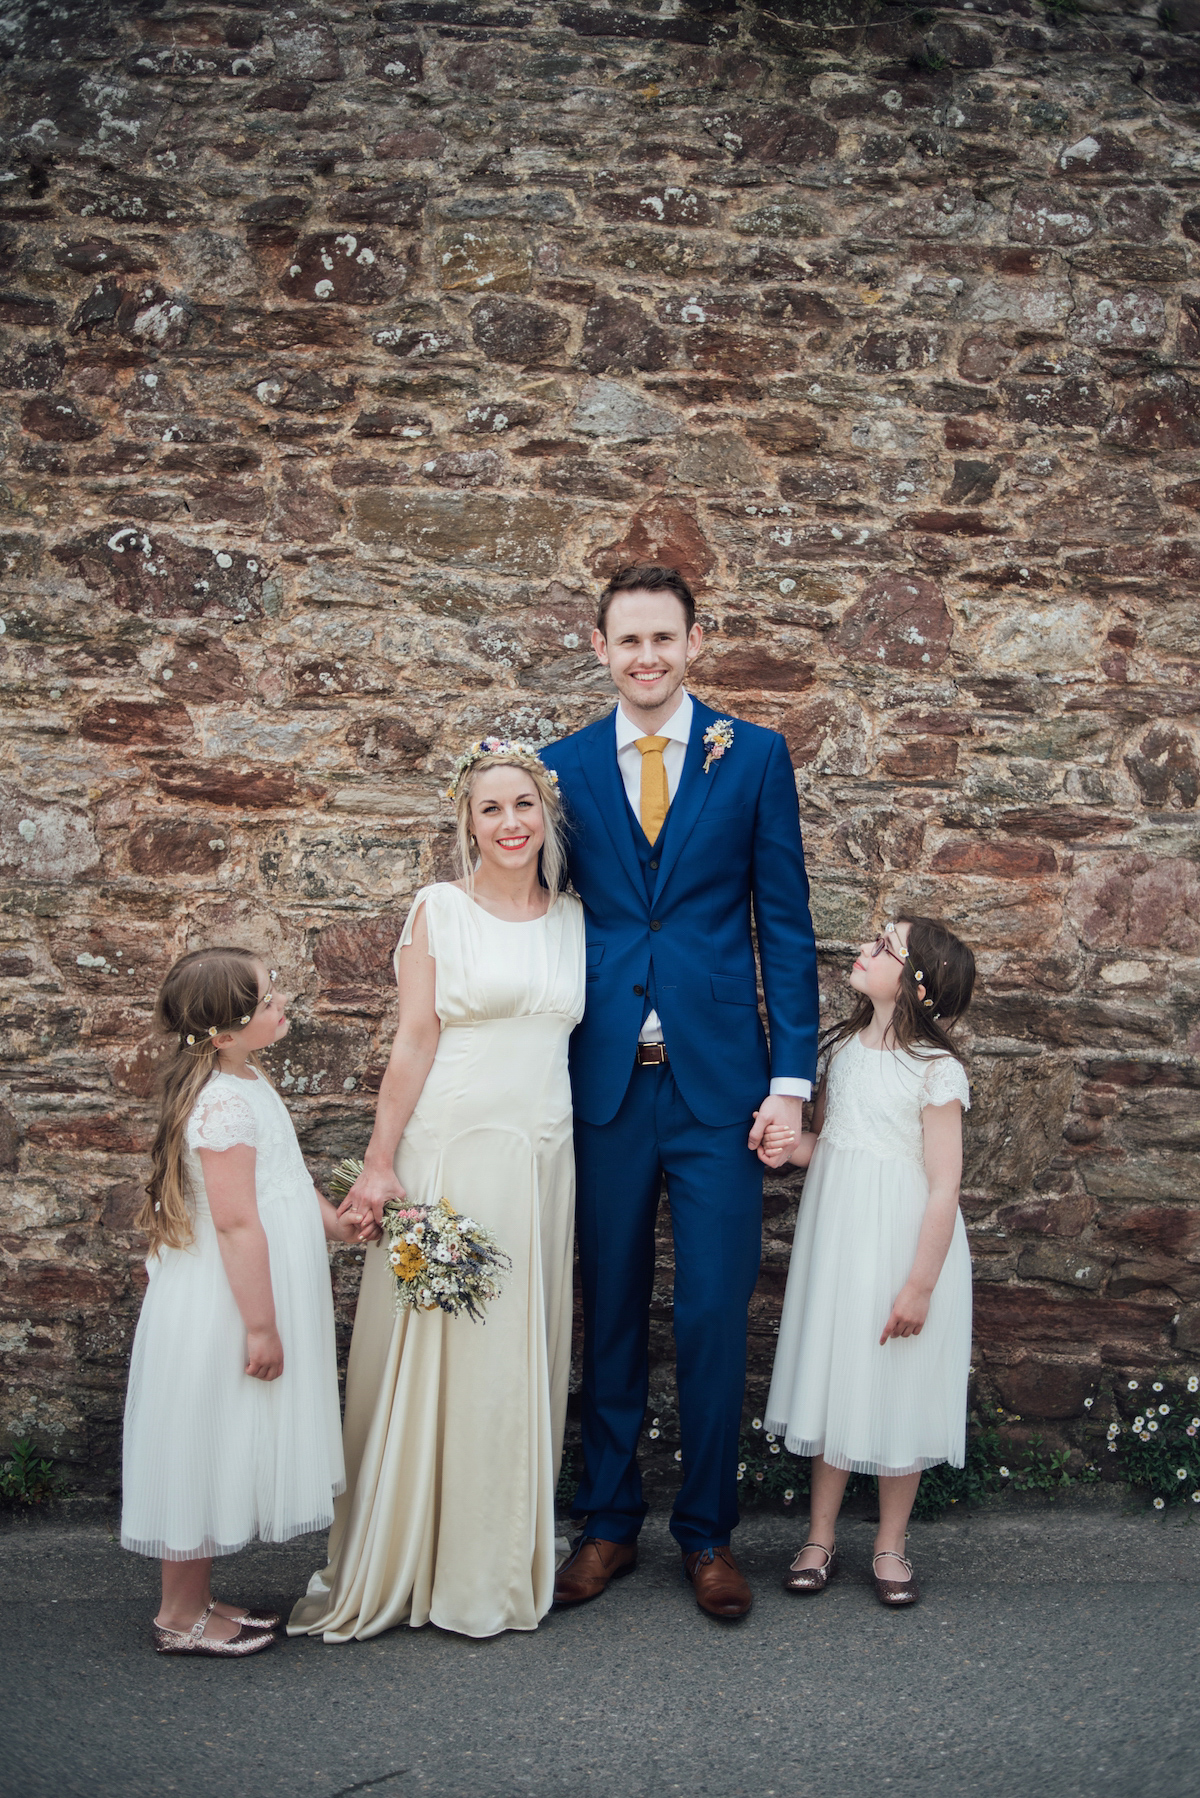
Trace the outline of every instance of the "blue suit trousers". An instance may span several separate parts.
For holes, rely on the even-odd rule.
[[[738,1519],[736,1463],[745,1378],[747,1315],[761,1256],[762,1168],[746,1143],[752,1120],[721,1127],[701,1123],[682,1099],[669,1065],[634,1066],[623,1102],[612,1121],[598,1126],[576,1117],[577,1221],[584,1308],[583,1401],[584,1475],[572,1509],[591,1535],[621,1543],[634,1541],[646,1513],[636,1453],[648,1396],[649,1311],[654,1277],[654,1232],[662,1178],[665,1173],[675,1252],[674,1326],[684,1474],[669,1527],[685,1553],[726,1544]]]

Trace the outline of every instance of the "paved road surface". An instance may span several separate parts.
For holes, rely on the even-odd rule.
[[[790,1518],[753,1516],[739,1531],[739,1554],[757,1592],[754,1612],[739,1624],[719,1624],[699,1614],[662,1523],[647,1525],[640,1569],[588,1608],[552,1615],[538,1631],[478,1643],[426,1629],[336,1648],[301,1639],[239,1664],[156,1658],[144,1630],[155,1609],[157,1566],[122,1553],[105,1526],[21,1525],[0,1534],[0,1587],[7,1601],[0,1639],[0,1789],[7,1798],[106,1798],[106,1794],[315,1798],[568,1798],[993,1798],[1191,1798],[1200,1791],[1197,1622],[1200,1593],[1200,1528],[1188,1519],[1104,1511],[995,1512],[914,1526],[910,1544],[928,1596],[910,1613],[883,1612],[867,1584],[870,1525],[845,1522],[846,1572],[818,1599],[789,1598],[777,1585],[796,1533]],[[286,1607],[320,1557],[318,1537],[282,1548],[250,1551],[220,1565],[225,1595]]]

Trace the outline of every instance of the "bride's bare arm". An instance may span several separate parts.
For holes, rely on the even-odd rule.
[[[435,963],[429,952],[425,910],[423,904],[414,923],[411,943],[401,951],[398,959],[399,1023],[378,1098],[373,1132],[364,1157],[364,1170],[343,1201],[340,1211],[370,1212],[376,1224],[381,1224],[383,1207],[391,1199],[401,1199],[406,1195],[394,1172],[395,1152],[432,1067],[441,1028],[435,1007]]]

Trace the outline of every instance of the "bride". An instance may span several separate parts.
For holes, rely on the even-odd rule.
[[[555,777],[525,745],[488,737],[461,759],[450,793],[456,805],[462,880],[425,886],[416,895],[394,957],[401,1013],[363,1171],[345,1201],[372,1230],[389,1199],[427,1205],[442,1197],[489,1229],[514,1265],[482,1321],[394,1307],[389,1264],[378,1245],[367,1249],[349,1359],[344,1430],[348,1489],[336,1506],[325,1569],[318,1571],[290,1617],[289,1634],[322,1635],[327,1643],[374,1636],[406,1620],[484,1638],[508,1629],[533,1630],[551,1606],[554,1580],[554,1493],[561,1454],[569,1368],[574,1171],[567,1045],[584,1003],[584,925],[580,901],[563,893],[562,818]]]

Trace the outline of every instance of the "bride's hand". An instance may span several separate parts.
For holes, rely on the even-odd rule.
[[[370,1238],[364,1232],[363,1239],[371,1239],[381,1231],[384,1206],[390,1202],[404,1202],[406,1191],[391,1170],[379,1171],[366,1169],[353,1184],[339,1208],[339,1215],[352,1211],[361,1215],[365,1227],[373,1225]]]

